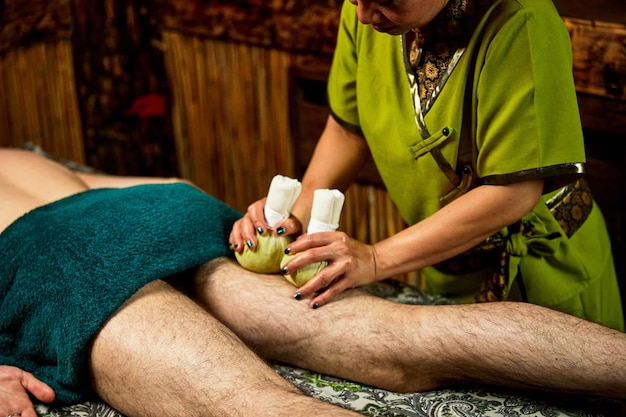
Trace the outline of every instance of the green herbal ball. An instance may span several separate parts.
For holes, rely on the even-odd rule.
[[[329,264],[325,261],[320,262],[312,263],[296,271],[292,274],[283,275],[285,279],[295,286],[300,287],[306,283],[311,279],[317,275],[322,269]],[[293,255],[284,255],[280,264],[281,269],[290,259],[298,255],[297,254]]]
[[[258,245],[254,251],[246,246],[241,254],[235,251],[235,257],[241,266],[248,270],[259,273],[279,273],[281,269],[281,262],[286,247],[292,242],[292,238],[288,236],[277,236],[271,233],[264,235],[257,234]]]

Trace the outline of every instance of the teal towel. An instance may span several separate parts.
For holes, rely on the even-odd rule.
[[[122,304],[147,283],[189,270],[216,257],[229,256],[228,235],[234,222],[241,215],[233,209],[189,185],[178,183],[165,185],[144,185],[121,189],[103,189],[89,190],[36,209],[14,222],[0,236],[0,363],[17,366],[30,372],[53,387],[57,395],[56,404],[76,403],[92,398],[87,366],[87,345],[104,323]]]

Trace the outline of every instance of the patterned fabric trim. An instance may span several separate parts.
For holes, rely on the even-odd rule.
[[[546,203],[548,207],[553,214],[568,237],[570,237],[581,227],[585,220],[589,215],[593,207],[593,198],[587,181],[583,178],[562,188],[557,194]]]
[[[452,275],[459,275],[479,271],[489,266],[493,266],[498,265],[502,252],[506,247],[506,240],[499,232],[487,239],[479,245],[464,253],[456,256],[450,259],[435,265],[435,268],[444,273]]]
[[[491,4],[492,0],[451,0],[443,11],[427,27],[413,29],[414,37],[409,32],[410,46],[408,51],[409,63],[418,80],[420,107],[424,115],[428,112],[460,58],[473,32],[473,27],[485,5]]]
[[[451,0],[443,10],[435,18],[432,23],[425,27],[415,29],[402,36],[402,48],[409,89],[412,96],[416,123],[422,137],[426,141],[431,135],[423,119],[432,106],[464,53],[476,23],[485,5],[491,4],[492,0]],[[439,167],[452,183],[461,188],[469,188],[470,184],[463,180],[473,179],[464,174],[461,180],[439,148],[435,147],[429,151]],[[468,189],[455,190],[441,199],[444,204],[452,200]]]
[[[491,267],[496,270],[495,275],[486,285],[484,289],[485,293],[479,296],[481,301],[489,301],[502,300],[506,295],[505,289],[509,280],[505,273],[507,269],[506,239],[498,232],[479,245],[464,253],[434,266],[440,271],[452,275],[459,275],[478,271]],[[593,198],[586,179],[582,178],[564,187],[552,198],[546,204],[557,221],[561,226],[567,237],[571,237],[582,225],[591,212],[593,205]],[[520,223],[508,228],[511,233],[511,227],[520,228],[518,232],[528,237],[532,236],[533,230],[531,225]]]
[[[549,192],[561,188],[550,186],[557,181],[568,181],[564,183],[561,183],[561,187],[566,184],[574,181],[586,173],[586,165],[583,163],[568,163],[534,169],[525,170],[513,173],[500,175],[495,175],[483,177],[478,180],[478,185],[505,185],[530,180],[545,179],[547,184],[544,187],[544,192]]]

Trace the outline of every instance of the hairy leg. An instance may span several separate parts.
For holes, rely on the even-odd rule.
[[[103,400],[130,417],[201,415],[206,416],[311,416],[358,416],[358,414],[303,395],[292,385],[277,374],[239,340],[233,333],[212,317],[192,300],[164,281],[157,281],[143,288],[113,316],[96,337],[91,350],[90,361],[94,388]]]
[[[198,302],[224,323],[264,358],[291,364],[304,368],[376,386],[399,389],[399,378],[405,370],[404,361],[397,359],[397,352],[411,348],[411,340],[398,338],[400,324],[396,320],[403,316],[393,312],[403,306],[373,297],[361,291],[347,292],[340,294],[337,302],[330,303],[317,310],[310,309],[306,300],[296,301],[290,296],[294,287],[279,276],[259,275],[243,269],[232,260],[218,259],[203,266],[198,272],[196,279],[196,295]],[[384,315],[374,314],[377,310]],[[377,308],[384,304],[384,309]]]
[[[520,303],[498,303],[446,306],[418,306],[402,305],[377,298],[359,290],[348,291],[339,299],[317,310],[308,309],[306,301],[299,302],[290,297],[293,287],[278,276],[263,276],[246,271],[230,260],[217,260],[203,266],[195,280],[198,301],[265,358],[396,391],[423,391],[457,383],[476,382],[499,385],[621,397],[626,397],[626,363],[626,334],[541,307]]]

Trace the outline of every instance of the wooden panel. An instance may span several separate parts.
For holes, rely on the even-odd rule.
[[[156,16],[150,12],[150,1],[140,0],[121,1],[117,0],[92,1],[88,0],[72,0],[74,32],[73,42],[78,96],[84,130],[85,152],[89,165],[113,174],[136,175],[173,176],[178,174],[171,123],[167,106],[168,81],[165,72],[163,54],[161,50]]]
[[[270,0],[209,0],[154,0],[158,13],[161,27],[187,35],[273,48],[296,53],[333,54],[342,0]]]
[[[72,35],[72,13],[71,0],[0,0],[0,53],[16,48],[42,42],[51,42],[61,40],[69,40]]]
[[[0,56],[0,146],[19,146],[29,141],[60,157],[85,163],[81,123],[76,97],[71,42],[62,40],[57,42],[41,43],[28,47],[20,47],[12,49]]]
[[[571,37],[573,54],[573,69],[577,92],[594,95],[613,99],[626,100],[626,26],[621,24],[595,22],[581,19],[565,18],[564,20]]]
[[[325,125],[329,112],[327,94],[327,79],[330,68],[330,60],[323,57],[314,58],[304,57],[290,71],[290,101],[291,131],[294,138],[296,175],[302,176],[307,167],[318,139]],[[370,159],[358,175],[355,181],[361,184],[378,186],[384,188],[383,182],[373,161]]]
[[[287,71],[292,61],[292,56],[285,52],[240,44],[189,37],[172,31],[165,31],[163,35],[166,64],[172,92],[172,114],[180,171],[183,176],[192,180],[208,192],[243,212],[250,203],[266,195],[272,177],[277,174],[293,176],[293,154],[289,129],[287,101],[288,93]]]
[[[552,0],[562,16],[574,17],[597,21],[626,23],[626,9],[623,0]]]

